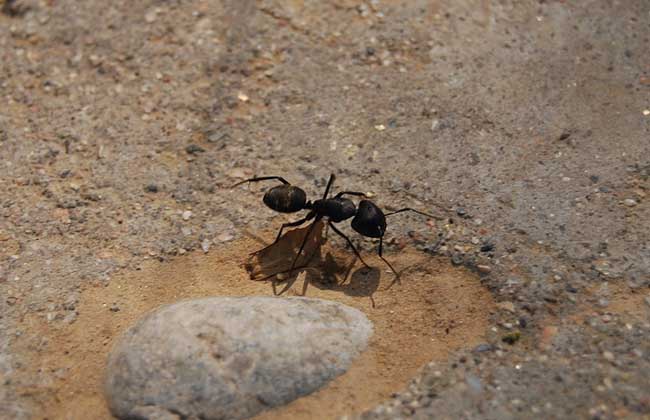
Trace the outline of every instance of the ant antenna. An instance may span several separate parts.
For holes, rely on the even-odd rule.
[[[333,174],[331,174],[323,196],[323,199],[327,199],[330,189],[336,177],[335,178],[335,174],[331,173]]]
[[[421,215],[423,215],[433,219],[439,220],[443,220],[445,218],[443,217],[430,214],[410,208],[404,208],[399,210],[384,214],[386,215],[384,216],[388,216],[407,211],[412,211]]]
[[[273,179],[277,180],[286,185],[291,185],[290,183],[283,178],[278,176],[267,176],[263,177],[257,177],[248,179],[237,183],[231,186],[230,188],[234,188],[245,183],[256,182],[265,180],[269,180]]]

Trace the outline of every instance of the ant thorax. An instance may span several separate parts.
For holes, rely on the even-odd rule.
[[[350,218],[354,216],[356,212],[356,206],[351,200],[341,197],[336,198],[315,200],[311,207],[313,211],[319,215],[328,217],[331,221],[336,223]]]

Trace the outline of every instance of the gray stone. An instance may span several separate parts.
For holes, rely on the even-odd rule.
[[[171,418],[240,419],[249,417],[266,409],[284,404],[315,391],[333,378],[345,372],[355,357],[364,350],[372,333],[372,325],[362,312],[335,302],[305,298],[246,297],[239,298],[217,297],[182,302],[162,307],[150,313],[125,332],[109,356],[105,391],[110,408],[115,415],[122,418]]]

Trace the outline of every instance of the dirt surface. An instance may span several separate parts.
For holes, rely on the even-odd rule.
[[[191,264],[196,271],[217,254],[237,251],[251,234],[269,239],[280,224],[303,216],[283,217],[264,207],[261,198],[269,183],[231,189],[229,185],[253,175],[281,175],[317,198],[332,171],[339,176],[333,189],[365,191],[385,210],[411,207],[445,216],[441,221],[406,214],[390,217],[385,240],[386,255],[399,266],[403,252],[413,260],[412,276],[433,259],[443,280],[449,264],[478,275],[498,307],[483,332],[474,331],[481,343],[436,356],[402,391],[361,415],[367,418],[523,418],[609,418],[650,416],[650,210],[648,194],[650,187],[650,3],[645,0],[606,1],[506,0],[158,1],[3,0],[0,12],[0,413],[10,419],[38,418],[58,398],[67,403],[57,384],[79,385],[73,370],[58,368],[60,337],[109,341],[126,320],[102,335],[83,322],[99,290],[144,287],[143,271]],[[149,290],[110,316],[133,316],[156,304]],[[360,238],[346,222],[338,224],[366,256],[376,252],[377,241]],[[308,293],[330,293],[368,308],[369,296],[349,296],[330,286],[308,288]],[[98,360],[90,345],[68,348],[68,363]],[[397,286],[375,294],[376,310],[400,296]],[[166,282],[150,286],[169,300],[186,296]],[[329,246],[344,258],[346,243],[331,236]],[[435,316],[423,308],[416,323],[426,325]],[[98,376],[100,366],[85,370]]]
[[[454,268],[440,258],[433,258],[408,249],[399,254],[399,264],[410,267],[403,275],[399,284],[393,284],[393,275],[378,269],[365,269],[343,252],[322,248],[308,271],[327,275],[328,281],[311,277],[307,296],[339,301],[364,311],[375,326],[369,348],[347,373],[316,394],[258,416],[262,419],[336,417],[369,409],[403,387],[419,369],[431,360],[445,360],[449,353],[464,347],[469,349],[481,342],[494,306],[491,296],[476,277],[461,268]],[[256,241],[244,240],[214,250],[207,255],[198,252],[164,263],[152,262],[138,272],[118,276],[107,285],[90,285],[82,290],[76,323],[67,328],[57,328],[38,317],[28,317],[22,325],[40,335],[54,350],[28,361],[33,376],[44,370],[62,373],[46,387],[31,390],[41,406],[36,417],[76,419],[111,418],[103,396],[104,366],[110,349],[120,333],[151,309],[183,299],[211,296],[234,296],[267,295],[271,293],[271,281],[252,281],[243,266],[247,255],[261,246]],[[284,240],[274,249],[274,253],[291,251]],[[301,286],[287,290],[286,295],[303,294]],[[30,349],[16,348],[28,354]]]

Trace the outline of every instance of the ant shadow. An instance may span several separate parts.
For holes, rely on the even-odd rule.
[[[281,295],[291,289],[296,282],[302,279],[302,290],[299,296],[305,296],[310,285],[322,290],[329,290],[338,291],[352,297],[369,297],[373,308],[376,306],[373,295],[379,288],[380,282],[380,272],[378,268],[362,267],[352,271],[358,257],[343,261],[328,251],[324,252],[323,245],[327,240],[323,235],[325,224],[319,220],[309,233],[309,226],[292,230],[286,233],[275,243],[251,255],[245,265],[251,279],[255,281],[271,281],[274,294]],[[302,254],[296,261],[296,265],[292,270],[291,267],[299,248],[307,233],[309,237]]]

